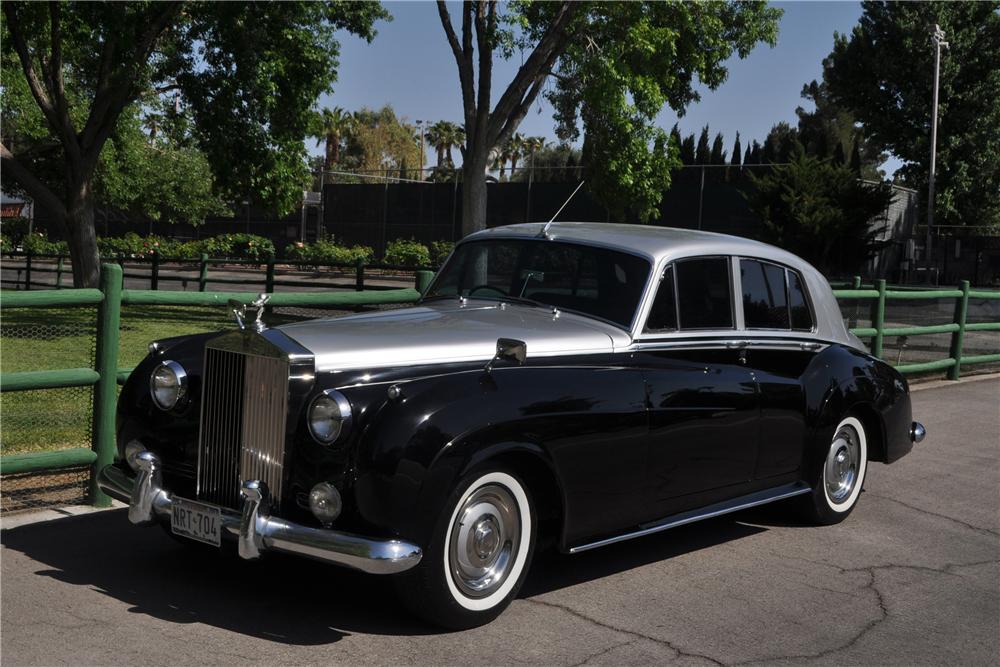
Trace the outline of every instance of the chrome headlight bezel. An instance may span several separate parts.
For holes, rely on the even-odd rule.
[[[333,389],[328,389],[316,396],[311,402],[306,414],[307,425],[311,436],[318,443],[325,446],[330,446],[349,433],[352,422],[352,411],[350,402],[340,391]],[[331,424],[326,428],[319,428],[323,420]],[[325,414],[317,414],[317,411],[325,411]]]
[[[150,395],[155,405],[163,411],[169,411],[183,405],[188,393],[188,375],[182,365],[172,360],[165,360],[158,364],[150,375],[149,384]],[[174,377],[172,401],[161,401],[157,394],[158,390],[168,390],[166,386],[158,386],[158,378],[161,371],[168,371]]]

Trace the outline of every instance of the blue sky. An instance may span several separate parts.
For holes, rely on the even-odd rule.
[[[727,64],[730,76],[715,92],[701,87],[702,101],[689,107],[679,124],[683,134],[696,133],[707,123],[713,133],[722,131],[728,151],[738,130],[745,147],[747,138],[762,140],[772,125],[782,120],[795,124],[795,107],[809,104],[799,97],[803,84],[822,76],[822,60],[832,49],[834,32],[849,33],[862,13],[858,2],[779,2],[773,4],[785,10],[776,47],[758,46],[744,61],[734,57]],[[321,105],[342,107],[348,110],[391,104],[398,115],[410,120],[463,120],[456,65],[446,42],[434,2],[385,2],[395,20],[378,25],[379,34],[371,45],[350,35],[343,35],[339,79],[332,94],[321,99]],[[525,135],[539,135],[554,140],[551,105],[540,99],[518,129]],[[520,65],[519,56],[509,61],[497,60],[494,66],[494,102]],[[658,119],[668,129],[678,120],[675,112],[666,108]]]

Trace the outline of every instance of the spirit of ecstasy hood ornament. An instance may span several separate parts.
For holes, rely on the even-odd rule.
[[[235,299],[231,299],[227,302],[235,317],[238,326],[241,331],[253,331],[259,333],[266,328],[261,318],[263,314],[265,305],[270,298],[270,294],[260,293],[257,299],[248,304],[245,304]]]

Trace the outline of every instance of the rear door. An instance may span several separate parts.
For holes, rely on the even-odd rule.
[[[753,258],[741,258],[738,262],[745,334],[749,343],[746,356],[747,368],[754,373],[760,390],[759,452],[754,474],[756,480],[788,476],[797,472],[801,464],[806,431],[805,418],[805,396],[802,377],[821,345],[807,336],[814,326],[812,313],[801,276],[793,270],[775,263]]]

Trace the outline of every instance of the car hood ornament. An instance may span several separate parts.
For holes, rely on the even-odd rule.
[[[236,320],[237,325],[241,331],[252,331],[258,333],[262,332],[266,327],[262,320],[265,305],[270,298],[271,294],[260,293],[256,299],[247,305],[235,299],[229,299],[228,304],[232,311]]]

